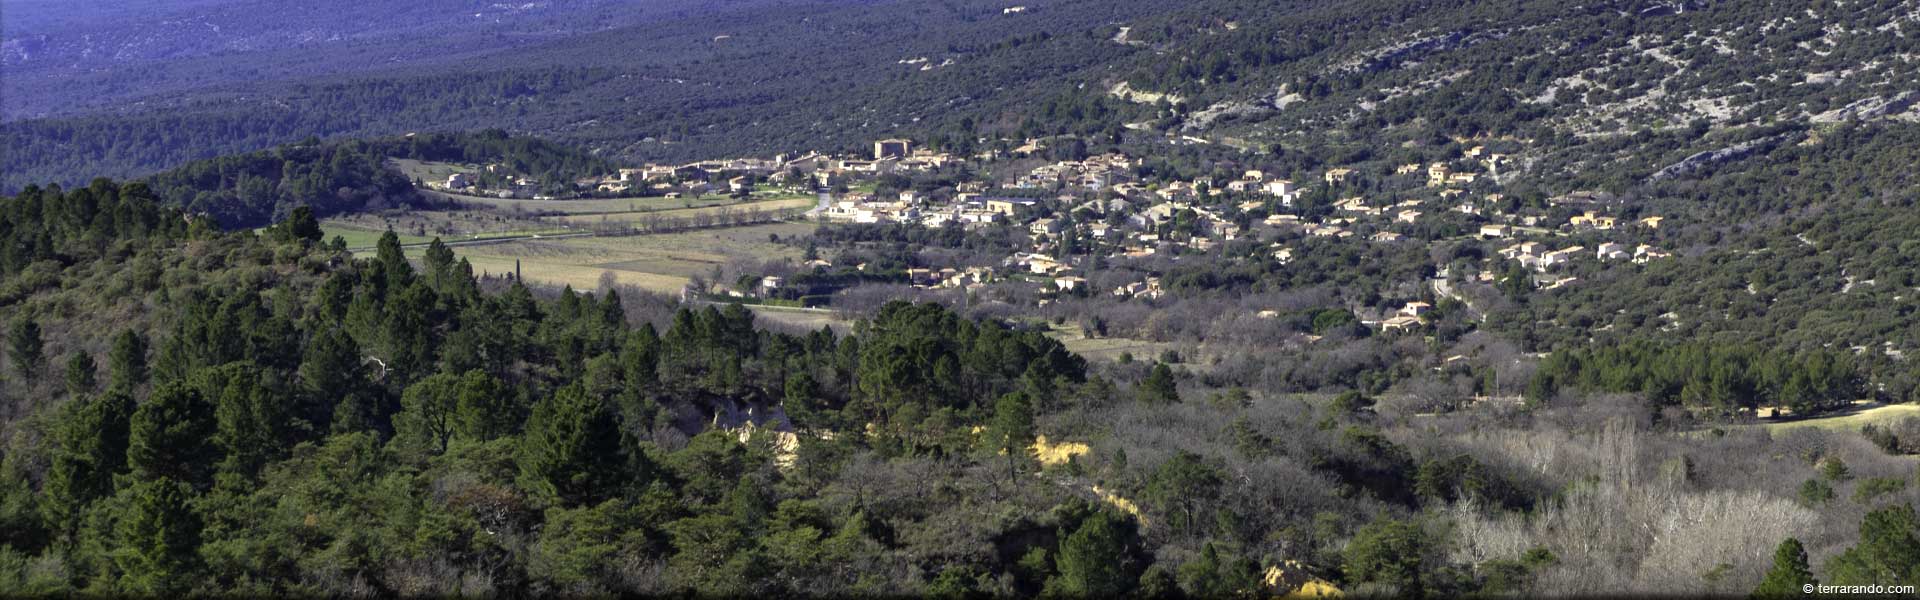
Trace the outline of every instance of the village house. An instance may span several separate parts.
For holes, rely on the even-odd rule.
[[[874,141],[874,161],[889,158],[906,158],[911,154],[912,142],[906,139],[886,139]]]
[[[1298,188],[1293,181],[1284,179],[1266,182],[1265,185],[1267,192],[1272,195],[1286,198],[1294,195],[1298,192]]]
[[[1609,230],[1615,227],[1616,221],[1615,217],[1599,215],[1594,211],[1585,211],[1584,215],[1578,215],[1570,218],[1569,224],[1576,229],[1588,229]]]
[[[1327,171],[1324,175],[1325,182],[1329,185],[1337,185],[1343,183],[1354,171],[1348,168],[1335,168]]]
[[[1334,206],[1338,211],[1358,213],[1364,215],[1377,215],[1381,213],[1383,209],[1366,205],[1364,197],[1359,196],[1342,199],[1336,202]]]
[[[1378,323],[1380,330],[1383,332],[1407,331],[1424,325],[1424,321],[1417,317],[1405,316],[1397,316],[1385,320]]]
[[[1448,181],[1451,172],[1450,167],[1443,163],[1433,163],[1427,169],[1429,187],[1440,187],[1445,185]]]
[[[1652,260],[1667,258],[1672,255],[1650,245],[1642,244],[1635,248],[1633,262],[1637,264],[1644,264]]]
[[[1345,238],[1350,237],[1354,234],[1350,231],[1338,226],[1316,225],[1311,225],[1306,228],[1308,234],[1317,237],[1324,237]]]
[[[1013,198],[996,198],[985,200],[984,203],[987,211],[1001,214],[1010,217],[1015,215],[1015,211],[1019,208],[1034,206],[1037,202],[1031,199]]]
[[[1046,255],[1034,254],[1026,257],[1025,262],[1030,273],[1045,275],[1054,275],[1072,270],[1070,266],[1062,263]]]
[[[1542,270],[1565,265],[1571,263],[1576,256],[1586,250],[1583,246],[1575,246],[1559,250],[1548,252],[1540,256],[1538,268]]]
[[[1625,244],[1614,242],[1601,243],[1598,249],[1598,258],[1603,261],[1608,260],[1619,260],[1631,257]]]
[[[1276,214],[1267,216],[1264,220],[1264,223],[1269,226],[1274,227],[1295,226],[1299,224],[1300,220],[1297,215],[1287,214]]]

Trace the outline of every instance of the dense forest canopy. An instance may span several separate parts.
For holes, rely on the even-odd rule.
[[[1315,402],[1228,389],[1200,397],[1193,375],[1161,361],[1095,367],[1041,332],[928,304],[888,303],[845,333],[764,329],[742,306],[683,305],[630,290],[534,290],[515,280],[482,278],[439,241],[410,261],[391,232],[363,258],[323,241],[311,206],[266,229],[228,232],[161,204],[149,186],[98,181],[82,189],[37,188],[0,202],[0,232],[8,236],[4,391],[10,418],[0,476],[0,589],[41,593],[444,594],[530,593],[1220,595],[1317,585],[1383,593],[1570,592],[1603,580],[1646,589],[1721,589],[1783,581],[1877,582],[1915,567],[1902,552],[1920,533],[1909,508],[1912,468],[1896,454],[1916,432],[1874,429],[1863,447],[1854,433],[1669,438],[1635,431],[1661,425],[1633,407],[1542,398],[1531,413],[1473,425],[1471,414],[1409,427],[1361,391]],[[1764,392],[1807,403],[1831,402],[1850,385],[1846,355],[1762,353],[1746,347],[1640,345],[1612,351],[1554,353],[1537,376],[1558,386],[1706,403],[1738,402]],[[1670,512],[1705,501],[1775,516],[1747,534],[1671,530]],[[1526,467],[1470,430],[1481,426],[1543,444],[1597,443],[1598,454]],[[1781,560],[1723,562],[1720,545],[1674,547],[1674,539],[1773,545],[1781,540]],[[1352,315],[1322,309],[1301,316],[1322,332],[1352,325]],[[1635,485],[1655,485],[1672,504],[1620,500]],[[1663,522],[1661,534],[1572,523]],[[1698,390],[1684,372],[1696,363],[1710,375]],[[1610,553],[1652,551],[1645,564]],[[1512,552],[1490,549],[1494,539],[1515,539]],[[1723,573],[1702,580],[1684,564]],[[1733,473],[1770,472],[1733,484]]]
[[[543,181],[570,182],[580,177],[604,175],[613,169],[605,160],[537,139],[511,136],[497,129],[467,134],[430,133],[362,141],[322,142],[314,138],[264,151],[193,162],[144,179],[160,198],[191,213],[205,213],[227,226],[261,226],[286,219],[296,208],[307,207],[318,217],[434,204],[388,162],[395,158],[471,164],[498,164],[511,172],[538,177]]]

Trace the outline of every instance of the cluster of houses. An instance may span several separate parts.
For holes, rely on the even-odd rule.
[[[773,185],[798,185],[809,183],[823,187],[886,173],[927,171],[940,168],[961,160],[950,154],[916,148],[910,139],[887,139],[874,142],[872,156],[836,156],[813,151],[795,154],[780,154],[770,158],[745,157],[676,164],[649,163],[637,168],[624,168],[609,176],[582,180],[581,185],[606,193],[632,193],[669,196],[696,195],[722,191],[740,193],[751,191],[755,183],[762,182]]]
[[[1036,200],[1013,198],[985,198],[976,193],[961,193],[950,201],[934,202],[911,191],[904,191],[895,200],[880,200],[866,194],[844,194],[819,214],[820,218],[835,222],[862,223],[894,223],[919,224],[934,228],[946,227],[951,223],[958,223],[968,227],[990,225],[1014,216],[1018,208],[1033,205]]]
[[[1457,161],[1403,164],[1392,172],[1406,178],[1402,191],[1384,203],[1353,192],[1372,187],[1352,185],[1362,175],[1352,167],[1331,167],[1304,184],[1251,168],[1230,181],[1141,180],[1135,171],[1141,159],[1117,152],[1050,162],[1022,172],[997,174],[995,182],[965,181],[931,196],[911,190],[886,193],[843,192],[812,215],[819,220],[846,223],[898,223],[940,228],[957,224],[969,229],[1009,226],[1028,231],[1031,245],[993,265],[909,270],[908,279],[917,287],[971,289],[1010,279],[1038,283],[1044,292],[1089,292],[1085,270],[1097,252],[1105,264],[1124,265],[1130,260],[1213,250],[1238,239],[1267,238],[1265,254],[1286,265],[1308,249],[1298,238],[1355,239],[1381,244],[1406,244],[1412,236],[1451,230],[1456,239],[1505,240],[1496,260],[1514,261],[1535,274],[1534,285],[1553,289],[1577,280],[1554,273],[1580,261],[1648,263],[1671,254],[1643,241],[1647,237],[1590,233],[1659,230],[1662,217],[1627,218],[1612,214],[1613,197],[1599,192],[1577,192],[1547,199],[1548,209],[1521,206],[1496,191],[1508,157],[1476,145]],[[732,192],[756,183],[833,185],[894,173],[933,170],[967,159],[919,148],[909,139],[875,140],[871,156],[786,155],[625,169],[604,184],[692,187],[724,179]],[[1393,314],[1362,322],[1383,331],[1406,331],[1426,327],[1432,305],[1412,301]],[[1097,291],[1121,298],[1159,299],[1164,293],[1158,278],[1142,273],[1140,279]],[[995,196],[994,189],[1043,191],[1035,197]],[[1032,155],[1045,142],[1030,140],[1013,154]],[[1328,206],[1304,202],[1311,192],[1316,199],[1345,195]],[[1554,240],[1581,233],[1584,243],[1554,244]],[[1493,268],[1479,273],[1479,281],[1491,281]],[[1429,227],[1436,219],[1449,230]]]
[[[1060,161],[1032,169],[1029,173],[1018,176],[1012,183],[1012,187],[1024,189],[1047,188],[1057,184],[1067,188],[1097,191],[1131,180],[1130,171],[1137,163],[1129,157],[1115,152],[1076,161]]]
[[[1499,254],[1504,259],[1516,261],[1523,267],[1543,272],[1572,263],[1590,251],[1585,246],[1575,245],[1555,250],[1546,250],[1540,241],[1526,241],[1500,249]],[[1602,242],[1595,251],[1595,259],[1602,261],[1615,261],[1630,260],[1637,264],[1644,264],[1650,261],[1670,257],[1670,253],[1647,244],[1639,244],[1630,250],[1626,244],[1615,242]]]
[[[488,164],[482,168],[488,176],[484,177],[478,173],[458,172],[450,174],[444,181],[425,181],[426,186],[432,189],[473,196],[488,196],[509,199],[529,199],[546,200],[552,198],[540,192],[541,182],[531,177],[512,173],[507,166],[499,164]],[[489,186],[486,181],[493,181]]]

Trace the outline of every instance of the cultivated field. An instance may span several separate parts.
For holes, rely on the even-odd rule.
[[[456,202],[468,207],[498,211],[510,214],[543,215],[566,214],[588,214],[655,211],[741,204],[764,201],[814,197],[809,195],[775,190],[756,191],[745,201],[723,194],[707,194],[695,197],[669,198],[658,196],[611,198],[590,198],[559,200],[506,199],[493,197],[475,196],[428,190],[421,191],[441,201]]]
[[[786,237],[809,234],[814,226],[803,223],[775,223],[728,228],[627,236],[516,240],[494,244],[458,246],[453,249],[472,263],[476,273],[502,274],[514,271],[517,260],[522,275],[527,281],[587,289],[596,288],[604,277],[657,292],[672,293],[682,288],[693,276],[707,274],[715,268],[736,260],[760,260],[800,259],[800,249],[768,241],[771,234]],[[417,257],[424,250],[412,248],[408,255]]]
[[[411,159],[391,159],[388,164],[396,169],[410,180],[427,181],[439,181],[443,182],[451,175],[455,173],[476,173],[480,171],[480,167],[453,163],[420,161]]]
[[[1091,360],[1118,361],[1122,354],[1129,354],[1136,360],[1154,361],[1167,350],[1186,351],[1173,343],[1114,337],[1087,338],[1079,325],[1069,323],[1052,327],[1047,334],[1059,341],[1069,350]],[[1197,362],[1198,356],[1182,356],[1187,362]]]
[[[1796,420],[1784,420],[1764,422],[1753,426],[1763,427],[1775,433],[1804,428],[1857,431],[1861,426],[1869,424],[1886,425],[1904,418],[1920,418],[1920,405],[1908,404],[1889,404],[1861,403],[1851,409],[1827,416]]]
[[[684,219],[717,216],[723,214],[741,214],[753,212],[800,211],[813,207],[816,203],[815,198],[789,196],[784,198],[758,199],[748,202],[700,207],[597,214],[580,214],[547,218],[552,222],[576,226],[615,225],[644,222],[650,220]]]
[[[488,211],[453,210],[449,211],[421,211],[417,210],[343,215],[322,220],[325,239],[331,240],[336,235],[345,239],[350,249],[372,248],[382,233],[390,229],[396,232],[403,244],[426,243],[436,236],[448,242],[542,234],[570,233],[566,226],[534,220],[513,218]]]

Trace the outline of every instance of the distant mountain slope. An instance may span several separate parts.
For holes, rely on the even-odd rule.
[[[1197,136],[1252,149],[1294,151],[1324,162],[1425,160],[1420,149],[1448,139],[1503,138],[1530,142],[1513,157],[1516,171],[1559,187],[1614,187],[1685,176],[1709,165],[1769,154],[1782,132],[1861,120],[1920,121],[1920,11],[1907,2],[1554,1],[1212,0],[1176,4],[1143,0],[1038,0],[1021,4],[982,0],[833,2],[742,0],[486,52],[447,46],[443,58],[250,84],[234,83],[229,73],[296,54],[206,58],[187,61],[226,83],[202,92],[163,94],[113,103],[114,110],[0,124],[0,141],[9,147],[0,189],[85,174],[135,175],[192,159],[257,149],[305,137],[385,135],[423,129],[501,128],[547,137],[627,160],[668,160],[809,148],[856,148],[869,138],[899,133],[962,144],[980,133],[1015,135],[1136,131]]]
[[[39,0],[9,0],[0,49],[0,65],[5,67],[3,114],[6,119],[68,115],[94,110],[164,103],[180,95],[196,96],[210,92],[246,93],[260,83],[407,66],[460,64],[490,53],[563,39],[594,31],[699,12],[711,3],[688,0],[653,0],[643,3],[614,0],[492,2],[481,0],[416,0],[405,2],[354,0],[291,2],[264,0],[117,1],[85,0],[52,3]]]
[[[1590,185],[1630,172],[1635,179],[1665,179],[1690,173],[1703,163],[1765,154],[1769,148],[1741,144],[1777,134],[1780,127],[1807,128],[1864,120],[1920,122],[1920,14],[1911,2],[1624,1],[1585,3],[1546,1],[1488,2],[1343,2],[1306,7],[1223,0],[1178,15],[1127,23],[1125,42],[1165,53],[1107,82],[1183,99],[1177,130],[1262,143],[1310,144],[1352,142],[1385,153],[1424,136],[1462,138],[1512,136],[1534,141],[1534,153],[1516,158],[1544,176],[1584,176]],[[1714,131],[1739,132],[1727,137],[1704,136]]]
[[[754,1],[708,6],[697,14],[630,25],[480,57],[254,84],[226,83],[201,92],[165,94],[117,103],[112,111],[12,122],[0,127],[0,141],[20,150],[6,158],[4,188],[84,173],[132,175],[197,158],[256,149],[312,135],[385,135],[415,130],[499,127],[551,137],[634,158],[676,158],[836,144],[855,146],[877,134],[954,123],[967,116],[986,124],[1012,107],[1032,107],[1071,92],[1137,49],[1103,42],[1091,34],[1109,22],[1170,10],[1148,0],[1061,0],[1029,3],[1027,11],[1007,12],[1007,3],[971,0],[931,3],[888,0],[853,2]],[[210,58],[196,63],[238,70],[256,58],[239,56],[223,63]]]

